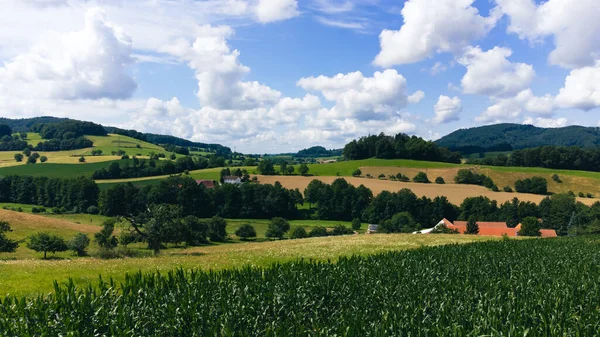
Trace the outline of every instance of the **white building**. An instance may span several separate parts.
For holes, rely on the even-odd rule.
[[[223,182],[226,184],[234,184],[238,185],[242,183],[241,178],[242,177],[234,176],[224,176],[223,178]]]

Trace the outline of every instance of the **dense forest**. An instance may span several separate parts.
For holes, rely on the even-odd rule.
[[[555,169],[580,170],[600,172],[600,147],[590,148],[581,148],[576,146],[568,147],[544,146],[540,147],[513,151],[510,156],[502,155],[477,159],[469,159],[467,163],[479,165],[502,166],[533,167],[539,167]]]
[[[0,118],[0,123],[5,124],[12,128],[13,132],[33,132],[29,129],[34,125],[39,124],[46,124],[59,123],[67,121],[76,121],[68,118],[62,118],[47,116],[42,117],[37,117],[20,119]]]
[[[498,124],[458,130],[449,134],[434,142],[440,146],[446,147],[453,151],[464,150],[463,154],[483,152],[500,151],[511,151],[506,148],[519,149],[531,148],[543,146],[566,146],[595,147],[600,145],[600,128],[596,127],[571,126],[559,128],[541,128],[530,125],[516,124]]]
[[[438,146],[434,143],[415,136],[409,136],[405,134],[398,134],[394,136],[388,136],[382,133],[381,134],[362,137],[358,140],[354,140],[346,145],[343,150],[344,157],[349,160],[357,160],[375,157],[385,159],[409,159],[456,163],[461,163],[461,155],[457,152],[450,152],[448,149]]]
[[[314,146],[309,148],[298,151],[294,156],[304,158],[309,157],[314,158],[321,157],[325,157],[342,156],[342,149],[338,149],[328,150],[321,146]]]
[[[59,208],[61,212],[89,212],[98,211],[107,216],[133,216],[145,212],[154,205],[180,205],[183,217],[189,215],[205,218],[216,216],[231,218],[263,218],[282,217],[290,219],[304,219],[312,212],[298,208],[305,201],[316,207],[316,218],[326,220],[359,220],[363,222],[384,224],[395,219],[402,219],[396,225],[388,227],[394,231],[409,232],[415,229],[433,227],[441,218],[464,220],[474,217],[479,221],[506,221],[512,228],[525,218],[531,216],[542,219],[544,228],[555,229],[561,235],[566,235],[573,226],[582,231],[600,232],[600,202],[589,207],[576,201],[575,196],[567,194],[555,194],[544,199],[539,205],[514,199],[501,205],[485,197],[466,198],[460,206],[451,204],[445,197],[430,198],[417,196],[407,188],[397,192],[385,191],[376,196],[365,186],[354,187],[341,177],[329,185],[315,179],[304,192],[304,199],[299,190],[284,189],[279,183],[272,185],[248,183],[238,186],[226,184],[207,189],[189,177],[173,177],[151,186],[137,187],[132,184],[118,184],[100,192],[95,182],[88,178],[64,179],[35,178],[23,176],[8,176],[0,180],[0,202],[13,202]]]

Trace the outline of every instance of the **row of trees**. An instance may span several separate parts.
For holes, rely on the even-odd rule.
[[[388,136],[382,133],[381,134],[362,137],[358,140],[354,140],[346,145],[343,150],[344,157],[349,160],[354,160],[365,159],[375,157],[385,159],[409,159],[457,163],[461,163],[461,155],[457,152],[452,152],[445,148],[438,146],[434,143],[415,136],[409,136],[405,134],[398,134],[395,136]]]
[[[106,136],[107,132],[102,125],[97,124],[90,122],[68,120],[56,123],[44,123],[36,124],[30,127],[30,131],[39,133],[43,139],[60,139],[58,140],[74,139],[85,135]]]

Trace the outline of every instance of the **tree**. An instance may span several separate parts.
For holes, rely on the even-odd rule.
[[[525,217],[521,222],[521,228],[519,232],[518,233],[519,236],[540,236],[541,234],[540,232],[541,226],[540,222],[537,218],[533,217]]]
[[[47,162],[48,158],[45,156],[41,156],[39,159],[41,163],[43,163]]]
[[[247,240],[250,238],[255,238],[257,235],[255,229],[252,225],[248,224],[244,224],[235,231],[235,235],[239,237],[243,240]]]
[[[288,175],[292,175],[295,171],[295,170],[294,166],[288,166],[287,169],[287,173]]]
[[[280,174],[285,175],[287,174],[287,163],[286,161],[282,161],[280,164]]]
[[[47,252],[51,252],[54,254],[58,252],[68,251],[68,246],[64,239],[56,235],[50,234],[43,232],[39,232],[29,237],[29,242],[27,243],[27,247],[37,252],[43,252],[45,260],[47,256]]]
[[[170,159],[172,160],[175,160],[177,158],[175,153],[173,153],[170,155]]]
[[[478,225],[476,220],[475,217],[470,217],[467,223],[465,231],[465,234],[478,234],[479,232],[479,225]]]
[[[9,125],[5,124],[0,124],[0,138],[6,136],[11,136],[12,134],[12,130]]]
[[[352,176],[355,177],[360,177],[362,175],[362,171],[359,169],[355,169],[357,170],[353,171]]]
[[[304,163],[302,163],[299,167],[299,172],[302,176],[306,176],[307,175],[309,171],[309,167]]]
[[[509,186],[508,185],[504,187],[503,190],[505,192],[512,193],[513,191],[513,189]]]
[[[26,132],[20,132],[20,134],[19,134],[21,139],[24,140],[28,139],[26,138],[28,137]]]
[[[69,243],[68,245],[70,250],[71,250],[79,256],[86,256],[87,254],[86,250],[90,243],[90,240],[88,236],[82,233],[78,233]]]
[[[35,152],[34,151],[31,155],[31,157],[36,158],[34,159],[39,159],[40,157],[39,153]]]
[[[85,157],[83,156],[81,156],[78,161],[81,163],[85,163],[86,161]]]
[[[260,174],[265,175],[275,175],[275,171],[273,163],[270,159],[263,159],[265,160],[261,160],[257,168],[257,170]]]
[[[227,223],[222,217],[215,216],[209,221],[208,225],[209,229],[208,234],[211,241],[220,242],[226,241],[227,234],[226,229]]]
[[[148,245],[148,248],[153,250],[154,254],[158,254],[164,243],[178,243],[182,241],[182,233],[184,229],[181,219],[181,208],[179,205],[157,204],[150,207],[147,212],[143,213],[136,219],[130,222],[136,231]]]
[[[27,160],[27,164],[34,164],[38,161],[37,160],[35,157],[31,156],[29,156]]]
[[[435,183],[438,184],[445,184],[445,180],[441,177],[437,177],[435,180]]]
[[[0,252],[14,252],[18,247],[18,242],[7,238],[5,233],[9,232],[13,231],[12,230],[9,223],[5,221],[0,221]]]
[[[326,228],[321,226],[317,226],[312,228],[308,235],[310,237],[321,237],[328,236],[329,234]]]
[[[270,222],[266,233],[266,237],[271,238],[275,238],[282,239],[286,232],[290,231],[290,226],[289,222],[285,219],[280,217],[274,217]]]
[[[383,222],[380,227],[383,232],[390,233],[409,233],[420,229],[421,227],[414,219],[412,215],[408,212],[401,212],[393,215],[392,218]]]
[[[31,154],[31,150],[28,148],[26,148],[22,151],[25,156],[29,157]]]
[[[562,181],[558,175],[557,174],[553,174],[552,176],[552,180],[558,183],[562,183]]]
[[[23,154],[19,153],[16,153],[14,156],[15,161],[18,162],[22,162],[23,158]]]
[[[94,235],[96,242],[100,248],[108,250],[116,247],[118,242],[117,238],[113,234],[116,221],[115,219],[109,219],[103,223],[103,227],[102,230]]]
[[[420,183],[430,183],[429,178],[428,180],[427,174],[423,172],[419,172],[413,179],[413,182]]]
[[[361,227],[361,222],[360,218],[354,218],[352,221],[352,228],[355,230],[359,230]]]
[[[306,231],[303,227],[298,226],[293,229],[290,235],[291,239],[300,239],[308,237],[308,235]]]

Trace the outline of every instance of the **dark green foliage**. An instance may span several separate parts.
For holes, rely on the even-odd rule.
[[[27,160],[27,164],[36,164],[37,160],[35,157],[31,156],[29,156]]]
[[[513,189],[509,186],[508,185],[504,187],[503,190],[505,192],[512,193],[513,191]]]
[[[115,248],[117,246],[118,242],[117,238],[113,235],[114,231],[114,227],[117,221],[113,219],[109,219],[103,223],[103,228],[97,233],[94,236],[96,242],[100,248],[108,250]]]
[[[273,238],[282,239],[286,232],[290,231],[290,226],[289,222],[285,219],[280,217],[276,217],[271,220],[268,227],[266,234],[266,238]]]
[[[299,172],[302,176],[306,176],[307,175],[309,171],[309,167],[304,163],[301,163],[299,167]]]
[[[584,198],[585,196],[586,195],[582,192],[579,192],[578,195],[580,198]]]
[[[557,174],[553,174],[552,176],[552,180],[558,183],[562,183],[562,181],[558,175]]]
[[[91,214],[99,214],[99,212],[100,212],[98,207],[96,206],[91,206],[87,208],[86,213]]]
[[[247,240],[251,238],[255,238],[257,235],[255,228],[251,225],[249,224],[245,224],[241,226],[235,231],[235,235],[239,237],[243,240]]]
[[[222,217],[214,216],[208,223],[208,235],[211,241],[222,242],[226,240],[227,236],[226,227],[227,223]]]
[[[168,175],[180,173],[193,170],[204,169],[209,167],[209,162],[204,158],[186,156],[177,158],[175,162],[167,161],[139,159],[135,158],[130,161],[128,155],[123,155],[121,161],[117,162],[112,162],[109,167],[100,169],[95,171],[92,176],[95,179],[117,179],[128,178],[145,177],[161,175]]]
[[[35,152],[30,155],[30,156],[36,159],[39,159],[40,157],[39,153]]]
[[[466,227],[464,235],[465,234],[478,234],[479,232],[479,226],[475,217],[470,217],[468,221]]]
[[[356,187],[350,184],[344,178],[337,178],[331,185],[325,184],[318,180],[313,180],[309,185],[305,191],[306,201],[312,203],[316,203],[319,205],[317,213],[318,219],[341,220],[350,221],[355,218],[360,217],[365,208],[367,207],[373,198],[372,191],[362,185]]]
[[[391,219],[383,221],[379,227],[382,232],[387,233],[409,233],[421,229],[421,226],[417,223],[409,212],[399,212],[401,213],[394,214]]]
[[[264,268],[246,268],[222,272],[177,270],[166,273],[135,274],[127,276],[123,283],[104,279],[95,287],[77,287],[73,282],[57,285],[54,294],[29,298],[6,296],[0,302],[0,331],[7,336],[197,336],[522,336],[595,336],[600,329],[600,314],[597,309],[600,298],[599,272],[597,266],[599,247],[597,241],[580,239],[551,240],[512,240],[432,247],[367,256],[342,257],[334,263],[295,262]]]
[[[399,181],[403,182],[407,182],[410,181],[410,177],[409,179],[406,175],[404,175],[401,173],[397,173],[396,175],[396,179]]]
[[[452,229],[448,228],[445,224],[442,224],[437,226],[429,233],[434,234],[460,234],[460,232],[456,229]]]
[[[12,130],[10,126],[6,124],[2,123],[1,125],[0,123],[0,138],[6,136],[11,136],[12,134]]]
[[[257,169],[258,173],[262,174],[263,175],[274,175],[276,174],[273,162],[269,159],[264,159],[259,162]]]
[[[336,225],[331,232],[330,235],[334,236],[349,235],[354,234],[354,230],[345,226],[341,224],[337,225]]]
[[[46,212],[46,209],[43,207],[32,207],[32,210],[31,210],[33,214],[44,213]]]
[[[342,150],[340,149],[332,150],[328,150],[325,148],[321,146],[315,146],[309,148],[298,151],[298,153],[294,155],[296,156],[294,157],[302,157],[300,158],[310,157],[314,158],[321,157],[331,157],[338,156],[342,155]]]
[[[68,245],[64,239],[56,235],[43,232],[39,232],[29,237],[29,241],[27,244],[27,248],[31,249],[37,252],[44,252],[44,260],[47,256],[47,252],[50,252],[54,254],[57,252],[63,252],[68,250]]]
[[[520,193],[527,193],[540,194],[544,195],[548,193],[547,188],[547,179],[540,177],[534,177],[521,180],[517,180],[515,183],[515,190]]]
[[[9,223],[5,221],[0,221],[0,252],[6,252],[10,253],[16,251],[17,247],[18,249],[19,244],[18,242],[7,238],[6,235],[7,232],[12,232],[12,230]]]
[[[457,184],[470,184],[483,186],[489,188],[493,190],[497,190],[497,187],[492,180],[492,179],[483,174],[478,174],[468,169],[462,169],[458,171],[457,175],[454,179]]]
[[[32,132],[39,132],[43,139],[70,139],[80,137],[85,135],[106,136],[107,134],[106,130],[101,125],[90,122],[68,120],[56,123],[39,124],[33,125],[28,129]]]
[[[354,218],[352,221],[352,229],[356,230],[360,230],[361,226],[361,222],[360,218]]]
[[[456,163],[460,163],[460,153],[456,152],[450,152],[448,149],[440,147],[431,142],[415,136],[411,137],[405,134],[398,134],[392,137],[382,133],[377,136],[373,135],[367,136],[351,142],[346,145],[343,150],[344,157],[349,160],[354,160],[365,159],[374,157],[386,159],[409,159],[433,161]]]
[[[321,226],[316,226],[312,228],[308,235],[310,237],[324,237],[329,235],[329,234],[326,228]]]
[[[522,220],[521,224],[521,228],[519,232],[518,233],[519,236],[539,236],[541,235],[540,230],[542,226],[541,226],[540,222],[537,218],[533,217],[527,217]]]
[[[14,158],[16,162],[22,162],[23,158],[23,154],[18,153],[14,155]]]
[[[445,184],[445,180],[441,177],[437,177],[435,180],[435,183],[438,184]]]
[[[420,172],[413,178],[413,182],[420,183],[430,183],[429,179],[428,178],[426,173],[424,172]]]
[[[86,250],[90,243],[90,240],[88,236],[82,233],[79,233],[75,235],[75,236],[68,244],[70,250],[71,250],[79,256],[84,256],[88,255]]]
[[[23,154],[28,157],[31,155],[31,150],[29,148],[25,148],[23,151]]]
[[[362,175],[362,171],[359,169],[355,169],[357,170],[353,171],[352,176],[354,177],[358,177]]]
[[[81,156],[78,161],[81,163],[85,163],[86,160],[84,156]]]
[[[379,174],[378,176],[378,180],[379,179],[382,180],[380,179],[385,179],[385,174],[381,173],[383,174]]]
[[[123,246],[126,247],[130,244],[141,241],[140,238],[139,234],[135,232],[127,231],[122,231],[119,235],[118,239],[118,243]]]
[[[306,231],[303,227],[298,227],[300,226],[296,227],[291,231],[290,238],[293,239],[298,239],[307,238],[308,236],[307,232]]]
[[[40,159],[39,159],[41,163],[43,163],[47,162],[48,158],[45,156],[41,156]]]

